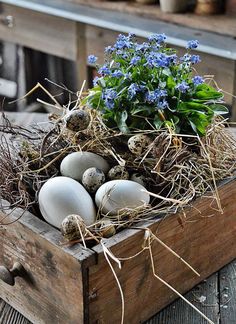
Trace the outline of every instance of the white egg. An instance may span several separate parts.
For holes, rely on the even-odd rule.
[[[144,206],[149,203],[150,199],[150,195],[146,191],[146,189],[141,185],[133,181],[127,180],[114,180],[105,183],[96,191],[95,201],[98,207],[102,212],[103,214],[116,215],[120,210],[124,208],[128,208],[133,209],[139,207]]]
[[[60,171],[63,176],[66,176],[76,180],[81,181],[82,179],[83,174],[88,168],[95,167],[101,170],[105,173],[107,173],[109,169],[109,166],[106,160],[102,157],[96,154],[89,152],[74,152],[72,153],[67,155],[62,161],[60,167]]]
[[[92,199],[88,193],[81,184],[74,180],[67,177],[56,177],[48,180],[42,187],[39,192],[38,200],[39,202],[39,207],[42,215],[48,223],[58,228],[60,228],[62,222],[68,215],[72,214],[76,214],[81,216],[84,221],[86,225],[90,225],[94,223],[96,218],[96,212],[94,204]]]

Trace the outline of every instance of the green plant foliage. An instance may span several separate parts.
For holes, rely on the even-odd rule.
[[[199,55],[190,54],[191,50],[197,48],[199,42],[194,40],[187,42],[187,53],[179,58],[175,50],[166,46],[165,41],[167,37],[163,34],[156,34],[149,37],[148,41],[140,44],[136,41],[135,36],[131,35],[119,35],[115,44],[105,49],[106,60],[103,66],[97,66],[100,77],[94,78],[94,86],[84,100],[90,107],[101,111],[104,121],[111,127],[118,127],[122,132],[126,133],[133,129],[141,129],[160,128],[168,125],[174,128],[176,132],[204,135],[206,131],[206,127],[211,123],[214,116],[225,114],[229,111],[222,103],[223,97],[222,93],[204,82],[204,78],[198,75],[194,75],[193,66],[201,61]],[[89,63],[96,63],[97,58],[91,54],[88,58]]]

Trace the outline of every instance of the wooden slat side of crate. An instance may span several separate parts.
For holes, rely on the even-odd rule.
[[[172,215],[161,221],[154,221],[149,223],[149,227],[160,239],[177,253],[200,273],[200,278],[195,274],[180,260],[174,256],[165,248],[155,241],[152,247],[156,273],[175,288],[182,294],[232,260],[236,257],[236,182],[234,180],[221,186],[219,192],[224,213],[217,212],[215,203],[210,207],[212,200],[208,197],[203,197],[196,200],[191,207],[186,210],[186,218],[181,214]],[[125,323],[138,323],[147,319],[178,297],[164,285],[153,276],[149,251],[145,251],[138,256],[122,263],[122,269],[119,270],[117,264],[112,262],[114,268],[120,281],[124,293],[125,303]],[[114,277],[104,257],[102,249],[100,244],[92,249],[98,254],[98,264],[90,267],[89,287],[90,293],[90,323],[101,323],[119,323],[121,318],[121,297]],[[112,238],[107,240],[106,244],[116,257],[124,258],[134,255],[141,250],[145,232],[141,230],[125,230]]]
[[[47,323],[62,324],[67,323],[74,324],[83,323],[87,321],[88,312],[86,302],[88,299],[88,273],[87,269],[90,265],[95,263],[94,253],[90,250],[86,250],[79,243],[70,249],[61,245],[62,237],[60,232],[26,211],[19,220],[22,210],[16,209],[9,217],[5,218],[5,222],[15,222],[10,225],[0,227],[0,265],[11,268],[14,262],[20,262],[26,270],[22,278],[17,276],[15,286],[10,286],[1,281],[0,290],[0,297],[2,298],[34,323]],[[1,212],[0,219],[2,219],[6,216]]]

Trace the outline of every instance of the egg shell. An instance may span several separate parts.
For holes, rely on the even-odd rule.
[[[138,134],[129,138],[128,143],[128,147],[131,152],[136,155],[140,155],[146,150],[148,146],[151,142],[151,141],[147,135],[143,134]]]
[[[150,195],[147,193],[145,188],[141,185],[133,181],[127,180],[115,180],[104,183],[97,191],[95,197],[95,201],[98,207],[102,212],[104,214],[112,215],[116,215],[121,209],[126,208],[132,208],[132,209],[143,206],[149,203],[150,199]]]
[[[62,161],[60,167],[60,171],[63,176],[65,176],[69,177],[78,181],[81,181],[82,179],[83,174],[88,168],[95,167],[101,170],[105,173],[107,173],[109,169],[109,166],[106,160],[102,157],[98,155],[91,152],[74,152],[72,153],[67,155]]]
[[[123,166],[117,165],[115,166],[109,170],[108,174],[108,178],[112,180],[121,179],[125,179],[123,180],[129,179],[129,174],[125,167]]]
[[[140,185],[145,186],[145,178],[142,174],[136,173],[135,173],[131,175],[130,179],[135,182],[139,183]]]
[[[82,183],[83,185],[86,189],[87,190],[92,193],[96,192],[96,191],[105,181],[105,175],[103,171],[97,168],[93,167],[88,169],[83,173],[82,179]]]
[[[81,131],[85,129],[89,126],[90,120],[90,118],[89,113],[81,109],[77,109],[69,112],[64,116],[66,126],[68,129],[76,132]]]
[[[42,187],[39,192],[38,200],[41,213],[45,220],[52,225],[58,228],[60,228],[62,222],[68,215],[75,214],[79,215],[84,221],[86,225],[90,225],[94,223],[96,218],[96,212],[94,204],[92,199],[88,193],[81,184],[74,180],[70,178],[66,177],[56,177],[48,180]]]
[[[69,215],[65,218],[64,219],[61,224],[61,232],[64,237],[68,240],[70,241],[81,237],[81,232],[83,236],[84,235],[86,234],[86,224],[85,226],[84,221],[79,215],[71,214],[73,215]]]

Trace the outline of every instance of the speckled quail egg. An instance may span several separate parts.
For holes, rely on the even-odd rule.
[[[140,155],[146,150],[148,146],[151,142],[150,138],[146,135],[142,134],[138,134],[129,138],[128,143],[128,147],[131,152],[136,155]]]
[[[132,174],[130,180],[131,180],[138,183],[143,186],[145,186],[146,183],[145,178],[142,174],[137,173],[133,173],[135,174]]]
[[[109,170],[108,174],[108,178],[112,180],[121,179],[125,180],[129,179],[129,174],[125,167],[118,165],[115,166]]]
[[[105,182],[105,175],[103,171],[97,168],[93,167],[88,169],[83,173],[82,179],[82,183],[85,188],[91,193],[92,193],[96,192],[99,187]]]
[[[71,241],[75,239],[81,238],[81,232],[83,236],[84,235],[86,234],[85,228],[86,230],[86,226],[83,220],[80,216],[75,214],[70,214],[72,215],[68,215],[62,222],[61,227],[61,232],[64,237],[69,241]]]
[[[90,117],[87,111],[80,109],[76,110],[74,110],[67,113],[64,118],[66,127],[68,129],[75,132],[81,131],[85,129],[89,126],[90,121]]]

